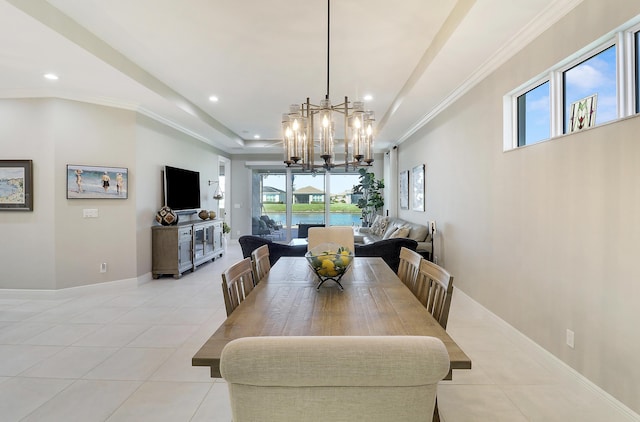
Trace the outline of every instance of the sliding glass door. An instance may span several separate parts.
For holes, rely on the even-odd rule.
[[[353,186],[359,184],[359,175],[352,173],[321,173],[313,174],[287,169],[281,171],[253,170],[252,234],[270,238],[276,241],[286,241],[298,237],[300,225],[317,225],[348,226],[359,226],[361,222],[361,210],[356,206],[357,198],[352,193]]]

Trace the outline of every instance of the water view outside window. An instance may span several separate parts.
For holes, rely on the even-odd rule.
[[[517,104],[518,146],[529,145],[550,138],[550,122],[551,118],[550,107],[550,84],[548,81],[518,97]]]
[[[328,207],[329,217],[329,225],[352,226],[359,226],[361,222],[361,211],[357,206],[357,195],[352,194],[353,186],[359,184],[359,175],[355,173],[330,173],[325,176],[324,172],[314,175],[307,173],[299,173],[293,172],[291,176],[292,195],[293,201],[289,205],[291,209],[291,227],[295,238],[295,230],[299,224],[326,224],[325,213]],[[254,216],[266,215],[286,229],[287,202],[287,182],[285,173],[270,173],[259,173],[254,179],[254,192],[258,192],[259,202],[254,210]],[[327,193],[326,185],[330,186]]]
[[[617,119],[616,68],[616,46],[614,45],[571,68],[563,73],[564,85],[564,134],[569,131],[571,111],[570,110],[571,104],[592,95],[597,94],[596,125]]]

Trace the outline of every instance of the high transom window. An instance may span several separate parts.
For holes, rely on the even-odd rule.
[[[574,54],[532,80],[504,96],[505,118],[504,151],[533,144],[614,121],[640,112],[640,16],[617,30],[617,34],[605,36],[596,47],[592,46]]]

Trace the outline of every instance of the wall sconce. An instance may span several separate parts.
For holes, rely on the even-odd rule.
[[[208,183],[209,187],[210,186],[214,184],[216,185],[216,188],[213,195],[213,199],[218,200],[224,199],[223,198],[223,193],[220,187],[219,181],[213,181],[209,180]]]

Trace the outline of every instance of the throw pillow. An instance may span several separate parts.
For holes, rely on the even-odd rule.
[[[387,217],[383,217],[380,222],[380,230],[378,235],[380,236],[384,235],[388,227],[389,222],[389,218]]]
[[[389,221],[388,217],[383,217],[378,215],[375,220],[370,230],[371,233],[377,236],[381,236],[386,232]]]
[[[401,226],[396,229],[389,237],[390,238],[405,238],[409,235],[411,228],[407,226]]]

